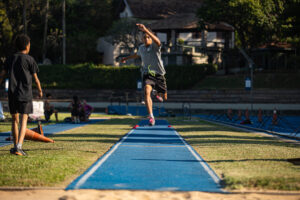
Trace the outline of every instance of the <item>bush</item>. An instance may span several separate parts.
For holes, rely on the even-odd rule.
[[[83,64],[71,65],[43,65],[39,67],[40,71],[38,75],[43,88],[67,89],[136,89],[136,81],[141,78],[140,70],[139,67],[133,65],[117,67],[111,66],[89,64],[88,62]],[[216,69],[215,65],[205,64],[200,65],[182,65],[184,66],[172,65],[166,66],[167,75],[166,76],[168,89],[187,89],[193,86],[205,77],[205,75],[215,73]]]
[[[205,77],[207,68],[208,68],[207,65],[169,65],[167,66],[166,67],[166,76],[168,89],[186,89],[191,87],[201,80]]]
[[[291,55],[288,59],[287,62],[288,62],[287,64],[289,69],[293,70],[298,71],[300,70],[300,56],[295,55]]]

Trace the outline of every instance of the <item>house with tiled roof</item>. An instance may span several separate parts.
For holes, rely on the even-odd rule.
[[[162,58],[165,65],[174,64],[209,63],[207,62],[220,63],[221,61],[221,52],[226,48],[234,48],[234,28],[228,24],[221,22],[217,24],[210,24],[206,23],[204,31],[199,29],[199,19],[196,14],[198,9],[202,4],[202,0],[120,0],[117,10],[119,18],[132,18],[143,22],[158,36],[162,43]],[[98,42],[98,51],[103,53],[103,60],[104,64],[108,64],[119,65],[116,58],[119,57],[126,56],[118,45],[110,46],[103,39]]]

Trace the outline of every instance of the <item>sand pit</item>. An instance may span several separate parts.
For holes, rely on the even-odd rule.
[[[126,200],[203,200],[270,200],[300,200],[300,192],[289,192],[267,191],[243,191],[235,192],[231,194],[210,193],[200,192],[168,192],[146,191],[139,191],[117,190],[73,190],[67,191],[60,189],[43,190],[39,190],[33,189],[35,190],[11,191],[0,191],[0,199],[3,200],[59,200]]]

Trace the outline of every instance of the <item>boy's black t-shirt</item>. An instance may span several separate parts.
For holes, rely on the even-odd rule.
[[[6,59],[5,63],[4,64],[4,70],[8,73],[9,83],[9,87],[8,92],[9,98],[13,98],[19,101],[31,101],[33,97],[32,92],[32,76],[34,73],[38,73],[39,69],[37,64],[33,58],[29,55],[20,53],[17,53],[12,56]]]

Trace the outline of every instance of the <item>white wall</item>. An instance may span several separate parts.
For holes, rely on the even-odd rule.
[[[159,38],[162,43],[167,43],[167,34],[165,33],[158,32],[156,33],[158,38]]]
[[[117,64],[115,60],[119,53],[119,45],[113,45],[106,41],[104,37],[100,38],[99,37],[97,44],[97,50],[98,52],[103,53],[103,64],[108,65],[115,65]]]
[[[192,34],[191,32],[189,33],[179,33],[179,37],[177,38],[180,38],[184,40],[185,41],[201,41],[201,38],[192,38]],[[226,42],[222,39],[218,39],[217,37],[217,33],[215,32],[207,32],[207,41],[210,42]]]
[[[192,39],[192,33],[179,33],[179,37],[177,37],[184,40],[184,41]]]

